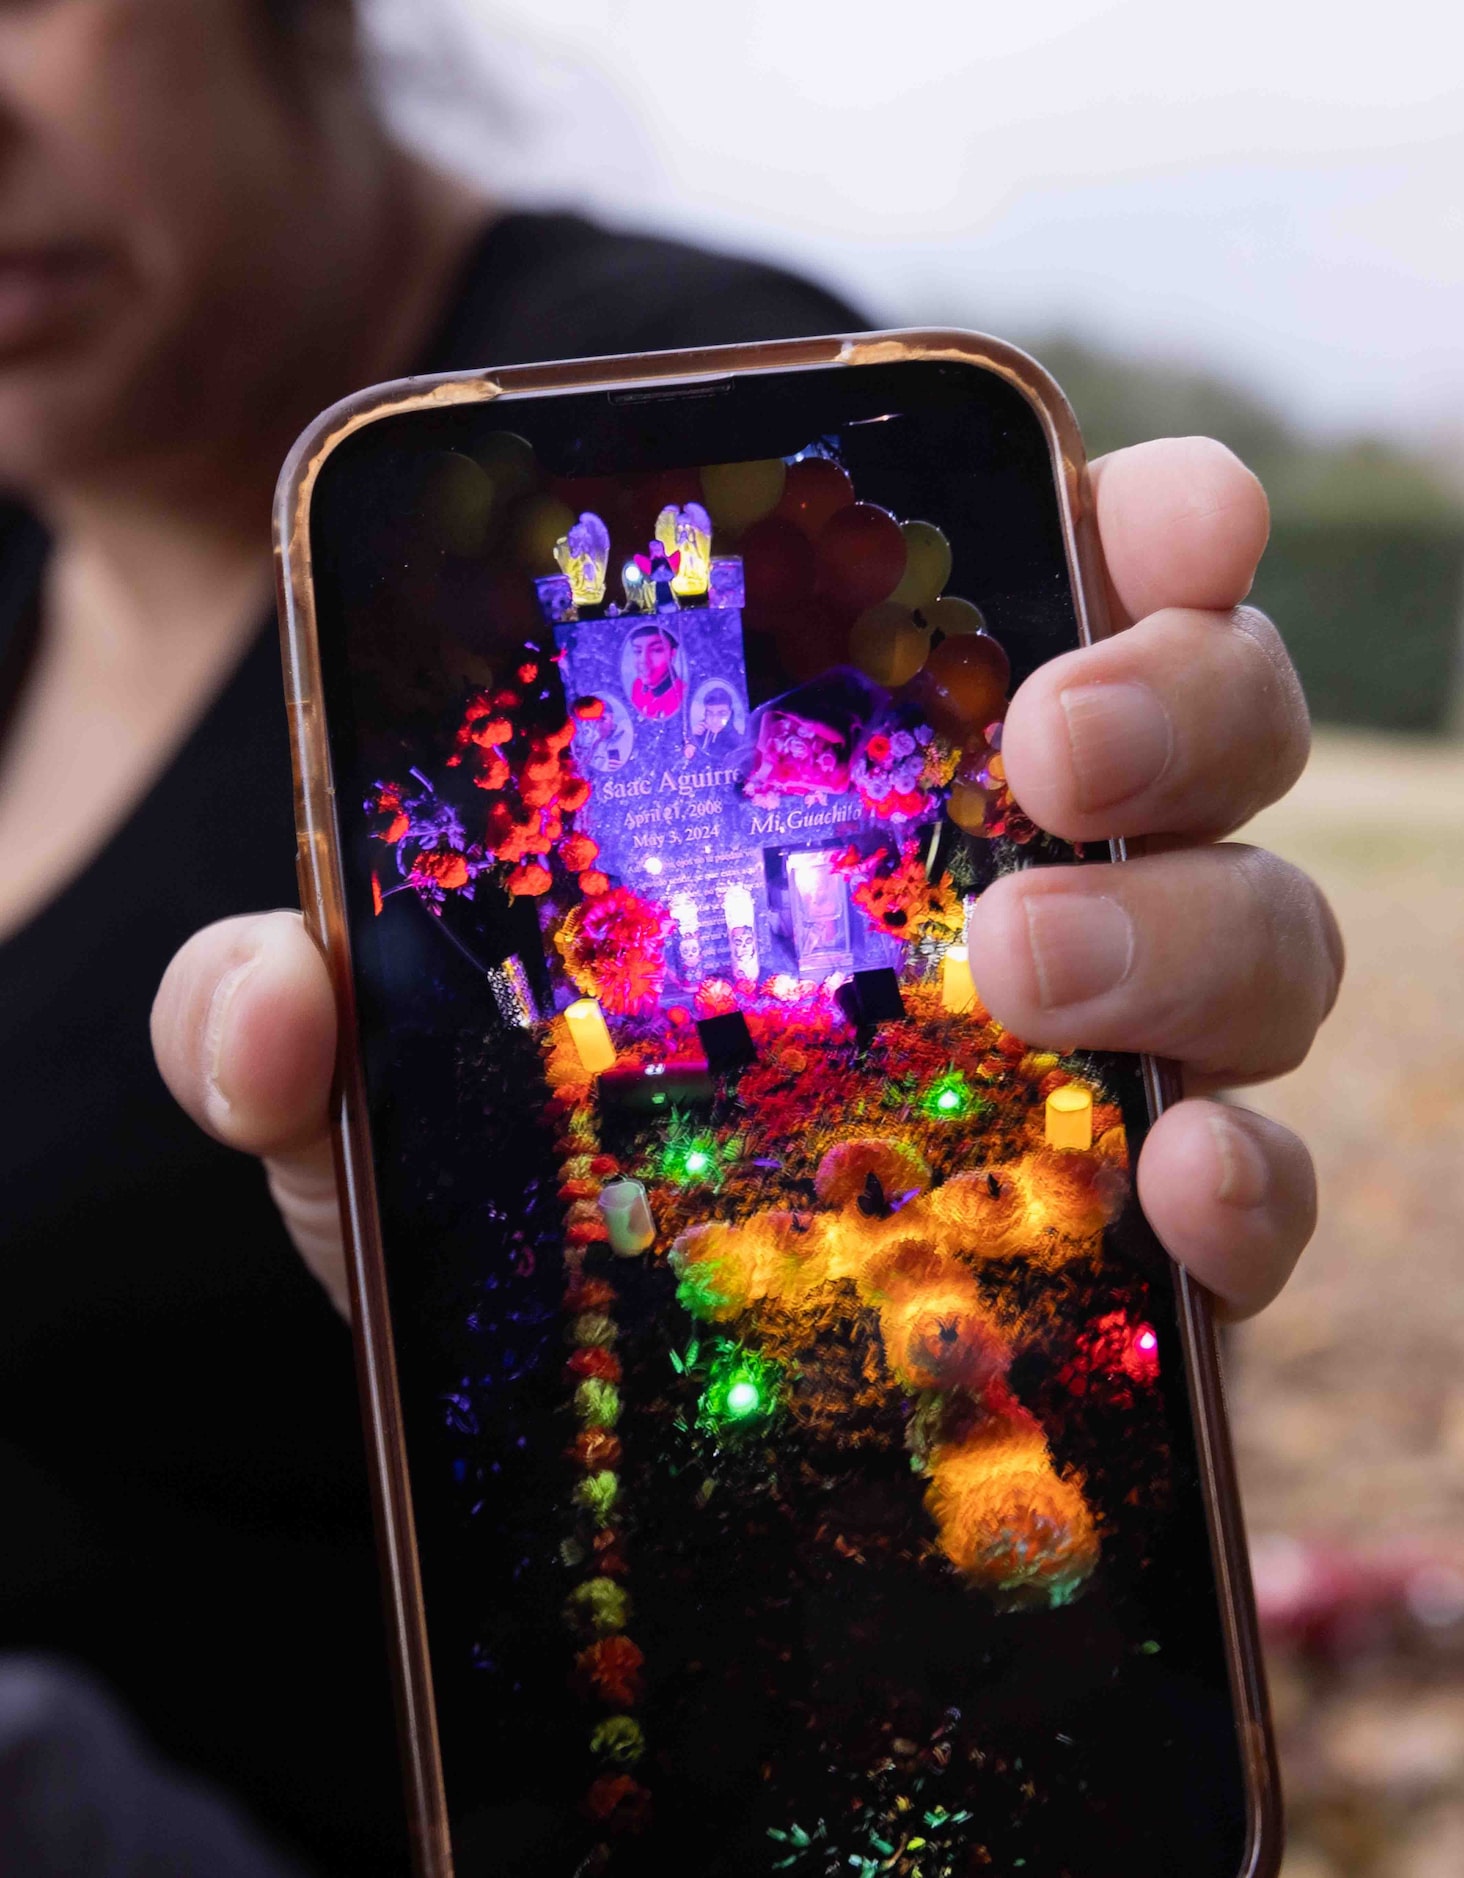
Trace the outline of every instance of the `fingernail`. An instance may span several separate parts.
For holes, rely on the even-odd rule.
[[[209,1002],[203,1029],[203,1056],[205,1068],[205,1115],[212,1126],[221,1127],[229,1121],[232,1105],[223,1085],[222,1076],[227,1044],[230,1013],[239,992],[259,964],[260,952],[257,948],[253,953],[232,967],[219,981]]]
[[[1266,1158],[1244,1127],[1225,1115],[1211,1114],[1208,1119],[1220,1169],[1220,1175],[1215,1197],[1222,1203],[1245,1209],[1253,1209],[1263,1204],[1270,1193],[1270,1171]]]
[[[1172,749],[1172,724],[1160,697],[1143,683],[1103,683],[1069,687],[1059,695],[1067,725],[1073,774],[1080,808],[1094,811],[1118,803],[1155,784],[1167,769]]]
[[[1068,892],[1031,894],[1024,903],[1030,946],[1042,1009],[1052,1009],[1083,1003],[1116,987],[1128,974],[1134,953],[1134,931],[1128,912],[1121,903],[1105,895]]]

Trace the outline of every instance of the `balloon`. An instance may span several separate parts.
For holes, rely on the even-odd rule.
[[[936,525],[921,521],[912,521],[901,525],[907,554],[905,572],[890,598],[905,606],[920,610],[928,609],[942,591],[951,574],[952,554],[948,541]]]
[[[984,829],[988,800],[987,792],[977,784],[957,778],[952,785],[946,805],[946,812],[955,825],[969,833],[979,833]]]
[[[819,563],[818,590],[830,599],[858,612],[888,598],[905,571],[906,545],[899,526],[888,512],[870,503],[850,503],[833,515],[815,539]]]
[[[689,502],[701,503],[701,488],[699,474],[695,469],[675,469],[647,473],[626,479],[623,508],[629,552],[643,552],[654,536],[657,519],[666,506],[683,507]]]
[[[932,650],[924,666],[911,683],[908,692],[939,732],[949,737],[964,739],[1003,714],[1010,673],[1010,663],[1000,645],[987,634],[963,634],[944,640]]]
[[[811,538],[816,537],[834,514],[855,501],[852,480],[841,467],[829,459],[812,457],[788,465],[783,494],[774,511],[779,518],[790,521]]]
[[[734,536],[772,512],[783,496],[787,477],[787,467],[781,458],[703,466],[700,475],[703,498],[718,528]]]
[[[512,500],[537,488],[542,478],[541,469],[531,444],[524,438],[510,431],[490,434],[474,451],[475,459],[491,479],[500,509]]]
[[[473,557],[485,548],[495,505],[495,489],[492,480],[473,459],[453,451],[434,452],[426,467],[422,493],[422,506],[436,540],[452,554]]]
[[[861,614],[849,633],[849,659],[867,675],[888,688],[896,688],[910,680],[925,662],[929,649],[929,635],[914,622],[910,609],[891,600],[877,604]]]
[[[751,525],[741,543],[746,600],[749,610],[781,612],[812,597],[817,565],[813,546],[795,525],[774,515]]]
[[[565,536],[577,518],[576,512],[554,496],[540,495],[526,499],[519,507],[513,530],[515,558],[537,576],[556,572],[554,548],[557,541]]]
[[[951,596],[945,596],[922,608],[923,616],[931,629],[949,637],[986,632],[986,622],[979,608],[969,601]]]
[[[775,649],[780,663],[794,682],[807,681],[843,662],[852,622],[848,610],[818,595],[808,599],[773,620]]]

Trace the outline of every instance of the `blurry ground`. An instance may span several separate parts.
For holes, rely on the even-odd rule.
[[[1271,1311],[1236,1334],[1229,1354],[1232,1402],[1293,1825],[1285,1878],[1460,1878],[1464,1873],[1464,747],[1325,733],[1296,792],[1245,833],[1305,867],[1329,894],[1349,947],[1348,981],[1308,1063],[1249,1099],[1305,1134],[1319,1163],[1321,1227],[1292,1285]]]

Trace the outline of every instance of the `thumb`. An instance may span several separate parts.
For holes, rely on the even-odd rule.
[[[329,1108],[336,1040],[336,1009],[326,965],[297,913],[280,911],[229,918],[197,932],[175,955],[163,977],[152,1011],[151,1032],[158,1067],[173,1096],[197,1123],[223,1144],[264,1158],[272,1192],[299,1252],[343,1314],[348,1310],[343,1248],[330,1139]]]

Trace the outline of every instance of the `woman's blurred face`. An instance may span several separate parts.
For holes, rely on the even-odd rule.
[[[311,305],[328,296],[333,231],[319,212],[320,132],[309,103],[293,91],[278,48],[270,48],[254,0],[0,0],[0,485],[22,488],[129,456],[185,457],[201,435],[227,447],[231,433],[245,431]]]

